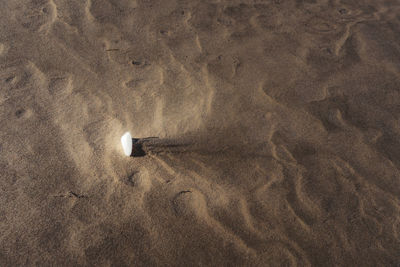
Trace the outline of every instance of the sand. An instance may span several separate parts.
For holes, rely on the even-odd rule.
[[[0,8],[0,266],[400,266],[400,2],[393,0],[342,1],[338,0],[185,0],[2,0]],[[144,157],[125,157],[119,139],[127,130],[136,138],[155,137],[147,143]]]

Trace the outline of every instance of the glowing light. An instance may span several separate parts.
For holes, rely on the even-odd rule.
[[[130,133],[128,132],[127,132],[121,137],[121,141],[124,152],[126,156],[130,156],[132,153],[132,148],[133,144],[132,141],[132,137]]]

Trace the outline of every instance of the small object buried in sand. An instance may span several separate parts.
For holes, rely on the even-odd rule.
[[[133,145],[131,133],[127,132],[121,137],[121,141],[124,152],[126,156],[131,156],[132,152]]]
[[[143,144],[148,138],[140,139],[136,138],[132,138],[130,132],[126,132],[121,138],[121,141],[124,153],[127,156],[138,157],[142,157],[148,154],[144,151]]]

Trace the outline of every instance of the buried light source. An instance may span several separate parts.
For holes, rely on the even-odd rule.
[[[121,138],[121,142],[125,156],[140,157],[142,157],[146,155],[146,153],[143,149],[142,144],[143,146],[143,140],[148,139],[149,138],[140,139],[136,138],[132,138],[130,132],[126,132]]]
[[[133,145],[131,133],[127,132],[121,137],[121,141],[124,152],[126,156],[131,156],[132,152]]]

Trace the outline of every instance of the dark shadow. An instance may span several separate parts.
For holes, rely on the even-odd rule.
[[[148,139],[146,138],[142,139],[132,138],[132,142],[133,146],[131,157],[143,157],[147,154],[146,153],[143,149],[143,143],[142,143],[144,139]]]
[[[265,157],[269,158],[272,156],[264,151],[265,144],[260,144],[257,146],[250,148],[248,144],[235,143],[222,145],[208,142],[208,140],[200,140],[202,139],[195,140],[188,138],[183,138],[173,139],[153,137],[148,137],[144,138],[132,138],[132,145],[133,147],[131,157],[138,157],[163,155],[167,154],[172,155],[181,155],[195,153],[205,155],[233,155],[244,157]],[[305,147],[307,153],[313,153],[312,147]]]
[[[149,153],[153,154],[166,153],[181,153],[185,151],[191,144],[181,142],[177,140],[169,139],[161,139],[157,137],[147,137],[145,138],[132,138],[132,142],[133,146],[131,157],[144,157]]]

